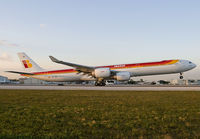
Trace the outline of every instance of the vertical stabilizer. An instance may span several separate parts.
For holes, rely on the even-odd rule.
[[[26,71],[31,72],[39,72],[44,70],[29,57],[24,53],[22,52],[23,53],[18,53],[18,58],[19,56],[20,61],[25,69]]]

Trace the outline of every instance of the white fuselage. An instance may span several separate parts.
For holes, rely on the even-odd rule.
[[[116,67],[120,67],[122,68],[113,69],[116,71],[126,71],[130,73],[131,77],[144,76],[156,75],[169,74],[182,73],[192,69],[196,67],[197,66],[193,63],[189,61],[185,60],[176,60],[179,61],[173,64],[166,65],[162,65],[138,67],[137,66],[135,67],[124,68],[122,67],[126,65],[116,65]],[[74,72],[62,73],[52,73],[46,72],[48,73],[44,74],[28,75],[28,77],[34,78],[47,81],[51,81],[60,82],[69,81],[88,80],[95,80],[97,79],[89,75],[84,75],[83,73],[79,73],[76,71],[72,71]],[[111,69],[112,71],[112,68]]]

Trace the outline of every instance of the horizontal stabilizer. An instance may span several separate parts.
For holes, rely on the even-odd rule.
[[[7,72],[19,74],[28,75],[35,75],[32,73],[28,73],[15,71],[5,71]]]

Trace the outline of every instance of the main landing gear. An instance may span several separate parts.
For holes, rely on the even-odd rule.
[[[95,82],[95,86],[105,86],[106,84],[105,80],[99,80]]]
[[[185,78],[183,77],[183,73],[180,73],[180,79],[181,79]]]

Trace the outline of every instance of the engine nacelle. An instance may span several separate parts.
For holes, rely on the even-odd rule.
[[[130,80],[131,75],[130,74],[129,72],[123,71],[122,72],[118,72],[115,77],[116,80],[121,81],[126,81]]]
[[[94,70],[93,75],[94,76],[97,78],[107,78],[111,76],[111,72],[109,68],[98,68]]]

